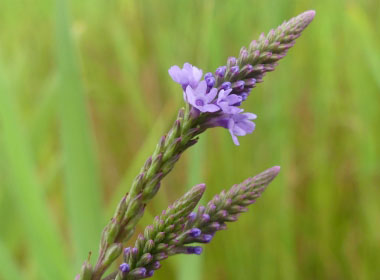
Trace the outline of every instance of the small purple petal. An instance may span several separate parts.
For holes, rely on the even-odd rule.
[[[211,72],[209,72],[205,74],[204,78],[206,82],[208,87],[211,88],[214,86],[215,82],[215,78]]]
[[[201,218],[202,222],[204,222],[204,223],[209,221],[210,219],[210,215],[205,213],[206,214],[203,214]]]
[[[206,94],[206,99],[208,103],[210,103],[214,100],[218,93],[218,90],[216,88],[212,88],[214,89],[211,89],[209,93]]]
[[[135,277],[145,277],[147,272],[146,268],[142,267],[138,267],[140,268],[137,268],[133,270],[132,270],[130,274],[134,276]]]
[[[154,270],[150,270],[146,273],[146,277],[152,277],[154,273]]]
[[[123,263],[119,266],[119,270],[124,273],[125,273],[129,272],[130,268],[129,264],[125,263]]]
[[[225,82],[221,85],[221,89],[222,89],[226,90],[231,88],[231,83],[229,82]]]
[[[250,113],[244,113],[242,114],[235,114],[228,116],[230,117],[228,121],[228,128],[232,137],[233,140],[236,145],[239,145],[239,142],[236,136],[243,136],[254,131],[255,127],[255,124],[249,120],[256,119],[257,115]]]
[[[227,61],[227,64],[231,66],[238,64],[237,63],[237,59],[234,57],[229,57]]]
[[[202,247],[196,246],[194,247],[190,246],[188,247],[187,248],[187,253],[191,254],[195,254],[199,255],[201,254],[203,250]]]
[[[202,236],[202,238],[203,242],[208,243],[212,240],[213,236],[214,235],[208,234],[206,234]]]
[[[176,66],[173,66],[168,70],[169,74],[175,82],[180,83],[182,82],[181,68],[180,70],[179,66],[175,65]]]
[[[217,68],[215,72],[216,75],[222,78],[224,77],[226,70],[226,66],[222,66],[218,68]]]
[[[222,110],[224,112],[228,114],[236,114],[242,112],[243,110],[235,106],[236,104],[240,104],[240,103],[242,99],[240,96],[234,94],[230,94],[232,90],[233,89],[224,90],[222,89],[219,93],[218,99],[217,100],[217,104]]]
[[[186,89],[186,87],[190,85],[193,88],[197,87],[197,86],[199,82],[202,77],[202,70],[201,70],[194,66],[188,63],[185,63],[182,69],[180,67],[176,65],[171,67],[168,72],[174,81],[182,85],[183,88]]]
[[[189,232],[189,234],[190,236],[195,238],[200,236],[201,234],[201,230],[197,228],[192,228]]]
[[[128,247],[124,249],[124,255],[126,255],[126,256],[130,253],[131,249],[132,248]]]
[[[256,79],[254,78],[249,78],[251,79],[246,79],[245,82],[246,85],[250,87],[253,87],[256,83]]]
[[[232,68],[231,66],[230,72],[234,75],[238,73],[239,73],[239,66],[233,66]]]
[[[161,265],[159,261],[155,261],[151,266],[152,269],[157,270],[161,267]]]
[[[215,112],[220,110],[220,109],[217,105],[210,103],[213,102],[213,101],[217,94],[217,89],[212,89],[208,94],[207,91],[207,85],[205,81],[201,81],[198,86],[194,89],[192,87],[188,86],[186,89],[186,96],[185,101],[201,112]]]
[[[204,110],[203,111],[201,110],[203,112],[216,112],[220,110],[220,109],[217,105],[213,104],[208,104],[203,106]]]
[[[249,93],[245,92],[243,92],[239,95],[242,97],[242,101],[245,101],[249,95]]]
[[[245,82],[241,80],[239,81],[238,81],[233,84],[233,88],[236,90],[240,90],[239,91],[244,89]]]
[[[188,219],[192,221],[194,221],[197,215],[195,212],[192,212],[188,215]]]

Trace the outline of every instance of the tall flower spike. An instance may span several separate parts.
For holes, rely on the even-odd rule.
[[[285,22],[274,30],[271,30],[266,36],[262,34],[258,40],[252,41],[248,49],[244,48],[243,47],[237,60],[238,65],[241,69],[239,74],[236,76],[236,68],[232,67],[227,67],[224,75],[218,75],[219,78],[214,86],[218,87],[226,81],[230,82],[234,82],[238,80],[245,80],[255,78],[257,83],[261,82],[266,72],[273,71],[277,65],[277,62],[284,57],[289,49],[295,44],[295,40],[300,36],[302,32],[312,21],[315,15],[315,11],[311,10],[303,13]],[[252,85],[245,83],[244,91],[248,92],[252,89]]]
[[[148,275],[138,273],[145,269],[146,272],[157,270],[160,266],[159,261],[160,261],[168,257],[167,251],[173,248],[173,245],[164,241],[177,237],[176,232],[181,232],[186,221],[185,218],[191,213],[198,203],[202,196],[205,190],[205,184],[201,184],[194,187],[181,198],[175,202],[164,211],[161,216],[155,218],[154,224],[147,227],[142,235],[137,240],[133,249],[125,248],[124,260],[127,265],[128,263],[129,272],[118,271],[118,279],[141,279]],[[200,229],[189,229],[189,234],[192,236],[197,237],[201,234]]]
[[[158,143],[154,152],[148,159],[133,182],[129,192],[120,202],[113,217],[103,231],[100,244],[99,256],[95,267],[88,271],[92,280],[99,280],[110,265],[121,253],[119,246],[133,235],[137,223],[144,213],[145,206],[155,195],[160,188],[161,180],[171,171],[183,152],[188,148],[197,143],[199,134],[203,133],[207,128],[221,126],[229,129],[235,143],[239,143],[234,137],[252,132],[255,126],[250,120],[253,115],[234,116],[237,114],[227,114],[221,111],[211,112],[215,109],[203,108],[204,112],[188,104],[185,109],[179,111],[178,117],[168,134],[163,136]],[[308,11],[284,23],[276,29],[270,32],[267,36],[263,35],[258,40],[251,43],[248,49],[243,48],[238,58],[229,58],[227,66],[221,66],[215,71],[215,75],[207,74],[206,82],[207,90],[202,98],[206,98],[208,93],[214,94],[215,88],[220,91],[222,84],[224,90],[232,89],[231,94],[240,95],[243,102],[257,82],[261,82],[265,73],[274,70],[278,60],[285,56],[287,50],[294,45],[295,40],[312,20],[315,15],[315,11]],[[188,85],[193,89],[197,88],[203,75],[201,70],[189,64],[185,64],[182,69],[177,66],[170,69],[169,73],[174,80],[180,84],[185,91]],[[221,107],[217,105],[217,95],[214,100],[206,104]],[[240,107],[240,102],[234,105],[228,101],[229,106]]]
[[[149,234],[145,234],[141,242],[136,242],[135,246],[139,248],[148,248],[136,258],[128,257],[124,260],[130,265],[131,271],[126,274],[119,271],[115,279],[120,280],[141,279],[150,277],[150,274],[139,274],[136,272],[157,270],[161,267],[158,262],[176,254],[193,254],[198,255],[202,253],[202,247],[198,246],[189,246],[189,244],[196,243],[209,243],[217,231],[226,228],[226,222],[236,221],[239,214],[247,210],[245,207],[253,203],[264,191],[270,182],[278,175],[280,168],[277,166],[269,169],[252,178],[246,180],[240,184],[234,186],[227,192],[223,192],[216,196],[208,203],[207,207],[200,206],[197,212],[189,213],[190,207],[185,211],[180,211],[182,215],[172,218],[167,212],[175,213],[179,212],[176,204],[166,210],[156,221],[153,225],[146,228],[145,232],[149,232]],[[152,256],[149,262],[144,261],[144,256],[149,253]],[[187,215],[187,221],[183,226],[182,222]],[[148,242],[152,244],[147,246]]]

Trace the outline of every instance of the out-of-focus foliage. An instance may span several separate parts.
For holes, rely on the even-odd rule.
[[[168,77],[167,70],[171,65],[189,62],[209,72],[224,64],[228,56],[237,55],[242,46],[304,10],[316,9],[316,17],[274,73],[269,74],[254,91],[244,107],[258,115],[256,132],[241,139],[241,147],[234,146],[226,129],[213,129],[202,135],[200,143],[189,150],[163,184],[161,191],[149,207],[139,229],[194,184],[204,182],[208,185],[205,197],[210,198],[220,190],[274,165],[281,165],[283,171],[255,206],[227,231],[218,233],[212,243],[206,246],[202,256],[180,256],[164,262],[154,279],[374,279],[380,275],[380,185],[380,33],[380,1],[331,1],[237,0],[233,1],[199,0],[194,1],[150,0],[15,1],[5,0],[0,3],[0,279],[72,279],[91,250],[96,257],[101,230],[123,194],[160,137],[170,125],[183,102],[180,88]]]

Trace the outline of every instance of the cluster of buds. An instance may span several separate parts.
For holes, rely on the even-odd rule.
[[[100,280],[107,269],[123,252],[122,245],[133,235],[136,226],[143,214],[147,203],[155,196],[159,189],[163,178],[173,169],[175,164],[186,149],[197,143],[199,134],[212,127],[223,127],[229,130],[235,144],[240,145],[237,136],[243,136],[254,131],[256,125],[251,121],[257,118],[255,114],[245,112],[240,107],[256,84],[261,82],[266,72],[273,71],[280,59],[284,57],[295,41],[314,18],[315,11],[307,11],[272,30],[266,35],[262,34],[258,40],[251,43],[248,49],[242,48],[238,57],[230,57],[225,66],[221,66],[213,73],[206,73],[203,77],[203,71],[186,62],[182,69],[175,65],[168,70],[173,80],[181,85],[186,106],[178,112],[178,116],[169,132],[161,138],[152,155],[147,160],[132,184],[130,192],[123,197],[118,206],[113,217],[103,231],[100,244],[99,256],[94,268],[88,261],[83,265],[81,273],[76,278],[80,280]],[[181,253],[201,254],[201,247],[186,246],[192,242],[208,243],[217,231],[225,228],[225,222],[236,220],[239,213],[245,211],[247,205],[253,202],[257,195],[261,193],[258,189],[252,190],[248,186],[257,184],[250,181],[233,188],[228,192],[215,197],[206,207],[200,207],[197,212],[181,217],[175,224],[172,219],[174,210],[165,212],[144,235],[140,235],[134,248],[124,251],[125,262],[120,266],[120,270],[117,274],[118,279],[138,279],[149,277],[159,266],[159,261],[170,255]],[[156,232],[163,224],[169,227]],[[199,185],[196,190],[203,189]]]
[[[243,113],[244,110],[240,108],[243,101],[245,101],[256,84],[262,82],[264,75],[268,72],[273,71],[278,64],[278,61],[284,57],[289,49],[294,45],[296,40],[313,19],[315,15],[315,11],[307,11],[294,18],[287,22],[285,22],[276,29],[272,29],[266,36],[263,32],[258,40],[252,41],[248,49],[243,46],[238,57],[228,57],[227,65],[218,67],[214,73],[209,72],[204,75],[204,80],[201,80],[203,71],[188,63],[185,63],[182,69],[178,66],[174,66],[169,69],[169,73],[173,80],[181,85],[184,91],[184,99],[191,107],[191,114],[195,118],[203,114],[207,115],[207,121],[202,125],[206,127],[213,127],[220,126],[228,129],[235,144],[240,145],[237,136],[243,136],[254,131],[255,125],[251,120],[256,119],[256,115],[251,113]]]
[[[144,233],[139,235],[134,247],[124,249],[124,261],[119,267],[119,271],[112,274],[113,279],[117,280],[138,279],[142,279],[151,277],[155,271],[161,267],[161,261],[173,255],[180,254],[193,254],[198,255],[202,253],[202,247],[191,245],[194,243],[209,243],[217,231],[226,229],[226,223],[236,221],[240,213],[246,212],[249,205],[254,203],[261,195],[272,180],[276,177],[280,170],[277,166],[269,169],[254,177],[250,178],[239,184],[235,185],[227,192],[223,191],[217,195],[206,206],[200,206],[196,212],[192,212],[204,192],[205,186],[199,185],[190,190],[186,195],[176,202],[155,219],[153,224],[146,227]]]

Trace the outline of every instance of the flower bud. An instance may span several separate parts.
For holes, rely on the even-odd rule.
[[[119,266],[119,270],[123,273],[125,273],[129,272],[130,268],[129,264],[125,263],[123,263]]]
[[[231,88],[231,83],[229,82],[225,82],[221,85],[221,89],[222,89],[226,90]]]
[[[226,70],[226,66],[222,66],[218,68],[217,68],[215,72],[215,76],[216,75],[222,78],[224,77]]]
[[[201,230],[197,228],[193,228],[189,231],[189,235],[194,238],[195,238],[201,235]]]

